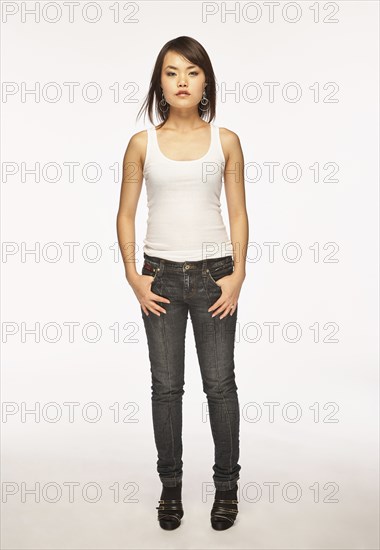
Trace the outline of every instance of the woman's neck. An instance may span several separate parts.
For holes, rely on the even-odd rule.
[[[175,113],[171,113],[168,118],[164,123],[163,126],[179,132],[187,132],[198,129],[204,126],[209,124],[198,116],[200,115],[183,116],[179,114]]]

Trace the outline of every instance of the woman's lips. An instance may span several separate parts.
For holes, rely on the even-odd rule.
[[[186,92],[180,92],[182,93],[177,93],[176,96],[189,96],[190,94]]]

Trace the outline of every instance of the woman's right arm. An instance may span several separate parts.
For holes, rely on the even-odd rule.
[[[117,218],[117,232],[119,245],[125,268],[125,274],[128,281],[131,286],[137,280],[138,275],[135,262],[136,256],[135,227],[135,217],[139,198],[141,193],[143,178],[143,166],[142,151],[145,150],[146,136],[144,139],[144,131],[141,131],[131,137],[126,150],[123,161],[123,168],[119,207]]]
[[[123,161],[123,173],[118,214],[117,215],[117,232],[119,245],[125,268],[125,275],[137,298],[145,314],[149,316],[149,311],[159,316],[161,312],[166,313],[165,309],[157,303],[158,301],[170,303],[169,300],[156,294],[151,291],[152,281],[152,275],[140,275],[136,269],[135,215],[139,198],[141,193],[143,178],[143,167],[147,141],[147,136],[146,131],[142,131],[132,136],[126,150]]]

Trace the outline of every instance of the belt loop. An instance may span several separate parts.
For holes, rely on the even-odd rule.
[[[207,260],[208,259],[204,258],[202,264],[202,276],[205,276],[207,273]]]

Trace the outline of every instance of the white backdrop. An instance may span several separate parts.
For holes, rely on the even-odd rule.
[[[2,2],[2,349],[2,546],[11,549],[149,549],[153,548],[378,549],[378,383],[377,360],[378,338],[378,2],[366,1],[276,3],[272,13],[266,2]],[[246,193],[250,228],[247,276],[240,294],[235,359],[241,416],[241,444],[238,518],[234,527],[220,534],[211,528],[213,444],[190,319],[187,332],[183,438],[184,452],[183,502],[185,515],[180,528],[168,534],[159,527],[156,508],[160,493],[151,415],[151,383],[147,344],[138,301],[124,277],[116,233],[122,158],[131,135],[151,125],[147,119],[134,120],[148,89],[155,58],[167,40],[186,34],[200,41],[209,53],[218,81],[216,124],[239,134],[246,162]],[[140,272],[147,213],[145,187],[139,202],[136,225]],[[224,193],[222,214],[229,228]]]

